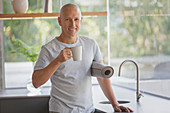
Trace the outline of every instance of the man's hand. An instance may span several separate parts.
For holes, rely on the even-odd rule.
[[[57,58],[59,62],[63,63],[64,62],[71,58],[71,53],[70,48],[67,47],[63,49],[60,53]]]
[[[115,112],[126,112],[131,113],[129,112],[134,112],[134,111],[127,107],[121,106],[115,106],[114,108]]]

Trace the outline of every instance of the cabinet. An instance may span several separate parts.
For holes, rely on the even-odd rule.
[[[40,97],[36,97],[37,96],[33,97],[18,97],[4,98],[0,98],[0,113],[48,113],[49,110],[48,103],[50,97],[48,96]]]

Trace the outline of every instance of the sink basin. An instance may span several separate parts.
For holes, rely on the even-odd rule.
[[[123,104],[130,103],[130,101],[118,100],[119,105],[120,104]],[[103,101],[101,102],[99,103],[101,104],[112,104],[108,101]]]

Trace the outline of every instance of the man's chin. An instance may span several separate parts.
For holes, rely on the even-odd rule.
[[[77,33],[70,33],[71,38],[72,37],[77,36]]]

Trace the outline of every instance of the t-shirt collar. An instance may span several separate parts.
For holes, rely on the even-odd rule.
[[[66,47],[72,47],[76,46],[79,42],[79,36],[77,36],[77,41],[75,43],[71,44],[64,43],[58,40],[56,39],[58,38],[55,38],[56,42],[61,44]]]

